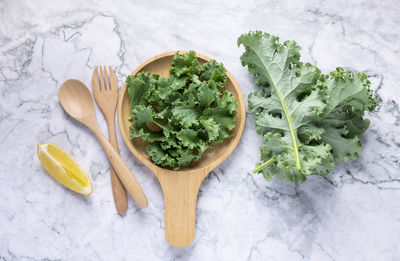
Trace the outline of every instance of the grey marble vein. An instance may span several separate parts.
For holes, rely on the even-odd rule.
[[[400,87],[400,1],[363,0],[231,1],[102,1],[36,1],[2,0],[0,6],[0,260],[263,260],[400,260]],[[372,124],[362,138],[364,151],[359,160],[338,164],[328,177],[312,177],[303,184],[293,184],[276,180],[269,182],[251,172],[259,157],[258,147],[262,139],[255,134],[252,114],[248,116],[243,136],[236,150],[225,162],[211,172],[200,189],[197,209],[196,236],[192,244],[184,248],[176,248],[169,245],[164,239],[163,198],[158,182],[151,172],[132,156],[118,133],[121,154],[142,185],[149,198],[149,208],[139,209],[130,198],[127,215],[122,218],[115,211],[110,184],[108,161],[95,137],[81,124],[70,118],[60,107],[57,96],[59,85],[68,78],[78,78],[90,86],[91,74],[95,65],[106,64],[116,67],[119,83],[144,60],[161,52],[180,49],[193,49],[223,62],[236,78],[246,96],[256,88],[239,60],[242,50],[236,46],[237,36],[251,29],[266,31],[280,36],[282,40],[295,39],[302,47],[302,60],[317,64],[325,74],[339,66],[367,73],[372,83],[372,87],[383,99],[376,111],[368,114]],[[82,197],[61,186],[44,171],[36,156],[36,144],[53,141],[71,154],[89,174],[93,182],[94,192],[91,197]],[[101,129],[106,133],[105,121],[96,107]]]

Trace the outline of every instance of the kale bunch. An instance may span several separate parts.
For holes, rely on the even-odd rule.
[[[365,73],[345,71],[339,67],[328,75],[324,75],[315,65],[300,62],[300,48],[295,41],[287,41],[280,43],[278,37],[258,31],[241,35],[238,40],[238,45],[245,46],[245,51],[241,57],[242,65],[248,67],[249,73],[253,76],[255,84],[259,86],[262,90],[251,93],[248,98],[248,108],[255,116],[255,125],[257,133],[263,137],[264,141],[260,148],[261,160],[254,171],[264,174],[265,179],[270,180],[273,175],[283,180],[295,182],[304,182],[308,175],[315,174],[325,176],[333,169],[335,162],[351,159],[357,159],[362,151],[360,136],[369,127],[369,120],[364,118],[364,112],[374,110],[379,99],[370,89],[370,83]]]

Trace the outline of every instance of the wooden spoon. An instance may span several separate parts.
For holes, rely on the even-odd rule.
[[[165,215],[165,233],[167,241],[172,245],[181,247],[190,244],[194,238],[195,232],[196,202],[199,189],[202,182],[209,172],[227,158],[239,142],[244,127],[245,119],[245,105],[243,95],[241,90],[231,73],[227,72],[228,79],[227,80],[226,89],[232,92],[238,102],[238,108],[236,118],[236,127],[234,128],[232,137],[219,144],[215,145],[204,153],[201,159],[190,166],[182,169],[178,171],[174,171],[162,168],[152,163],[146,151],[146,143],[140,138],[130,139],[129,134],[129,128],[132,123],[128,118],[132,111],[130,107],[130,99],[127,90],[127,85],[125,84],[120,94],[120,98],[118,104],[118,121],[121,134],[128,147],[135,156],[154,173],[160,183],[164,195]],[[160,74],[161,76],[168,77],[172,59],[176,51],[161,54],[150,59],[142,64],[131,74],[134,75],[141,71]],[[203,55],[197,54],[198,59],[201,64],[212,59]]]
[[[80,80],[71,79],[64,82],[59,89],[59,99],[62,106],[69,115],[82,123],[91,129],[98,138],[104,149],[111,164],[128,192],[141,208],[147,207],[147,199],[141,187],[125,163],[103,134],[98,126],[95,113],[93,99],[89,90]]]

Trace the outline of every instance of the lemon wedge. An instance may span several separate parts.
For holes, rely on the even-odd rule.
[[[59,182],[68,188],[78,193],[85,195],[90,195],[93,191],[92,185],[90,180],[88,176],[82,169],[74,159],[73,159],[63,150],[58,146],[52,143],[37,144],[37,154],[40,161],[42,165],[50,175],[54,178]]]

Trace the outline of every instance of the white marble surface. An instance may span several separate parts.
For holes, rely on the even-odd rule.
[[[400,2],[396,0],[320,1],[316,0],[276,1],[103,1],[37,1],[1,0],[0,6],[0,260],[400,260],[400,109],[400,62]],[[315,177],[300,185],[277,181],[268,182],[250,173],[259,156],[258,149],[261,139],[255,134],[253,118],[249,115],[241,142],[232,155],[205,180],[199,196],[197,214],[197,231],[194,243],[185,248],[174,248],[166,243],[163,232],[163,201],[159,184],[152,174],[129,153],[120,136],[119,141],[122,155],[142,185],[149,198],[149,208],[139,210],[130,199],[127,216],[121,218],[115,211],[111,193],[108,162],[98,142],[87,129],[67,116],[59,105],[57,95],[59,85],[68,78],[77,78],[89,85],[93,66],[100,64],[110,64],[117,67],[120,81],[144,60],[161,52],[178,49],[193,49],[223,62],[239,82],[245,95],[255,89],[245,68],[240,65],[239,58],[242,50],[236,46],[236,38],[250,29],[258,29],[279,35],[283,39],[296,39],[302,47],[303,61],[315,62],[325,73],[339,66],[367,73],[383,101],[376,112],[369,114],[371,126],[363,137],[364,152],[359,160],[338,165],[327,178]],[[93,181],[94,193],[90,198],[77,195],[57,184],[41,167],[36,156],[36,143],[53,142],[70,152],[88,173]],[[97,109],[102,130],[106,131],[104,119]]]

